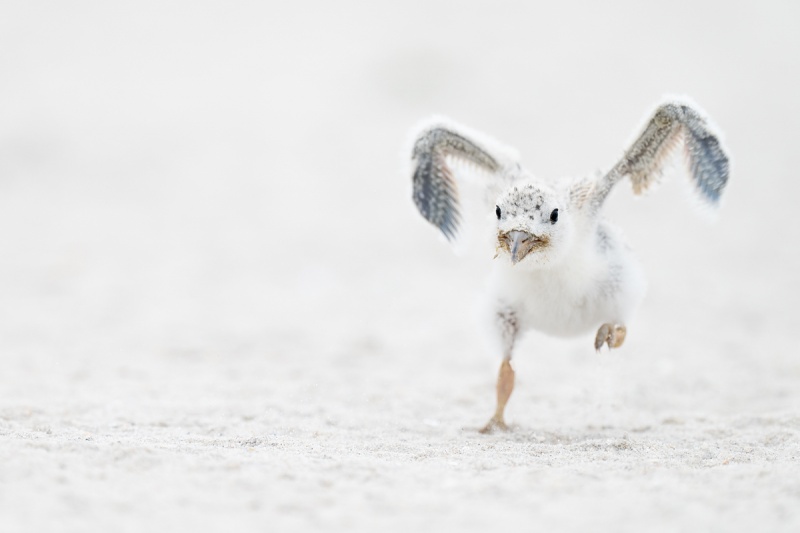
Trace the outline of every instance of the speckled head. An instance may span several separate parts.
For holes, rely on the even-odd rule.
[[[530,184],[512,186],[497,199],[496,212],[498,233],[497,248],[498,256],[504,256],[511,264],[535,267],[546,267],[555,265],[567,250],[572,239],[573,227],[566,201],[553,191],[544,187]]]

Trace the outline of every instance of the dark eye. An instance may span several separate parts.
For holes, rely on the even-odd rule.
[[[496,214],[498,221],[501,217],[501,210],[499,206],[496,206]]]
[[[553,223],[557,222],[558,218],[558,210],[557,208],[553,210],[550,215],[550,219],[551,223]]]

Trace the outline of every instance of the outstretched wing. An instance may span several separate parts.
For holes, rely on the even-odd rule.
[[[597,182],[589,184],[583,183],[572,194],[590,201],[591,205],[598,208],[616,183],[626,176],[630,178],[635,194],[641,194],[660,179],[665,161],[677,146],[683,145],[690,178],[699,197],[712,207],[717,205],[729,178],[729,159],[721,144],[719,136],[710,125],[705,115],[696,105],[674,101],[670,101],[660,105],[647,123],[643,131],[615,166]]]
[[[436,118],[424,125],[416,135],[412,151],[413,169],[413,199],[422,216],[441,231],[451,243],[459,233],[463,220],[461,193],[465,183],[462,177],[463,172],[457,172],[456,165],[464,163],[478,171],[482,178],[480,186],[488,196],[496,195],[502,185],[514,180],[521,171],[516,163],[516,157],[509,148],[445,119]]]

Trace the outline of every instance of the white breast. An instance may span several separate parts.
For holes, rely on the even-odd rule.
[[[625,324],[644,296],[646,284],[640,265],[618,234],[606,226],[605,247],[599,247],[595,238],[574,247],[572,252],[555,266],[544,269],[526,269],[499,258],[490,279],[489,298],[498,307],[509,307],[516,312],[521,330],[533,329],[555,336],[573,336],[592,331],[605,322]]]

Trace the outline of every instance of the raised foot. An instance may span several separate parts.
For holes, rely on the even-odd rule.
[[[619,348],[623,343],[626,336],[626,328],[624,325],[604,323],[598,330],[595,341],[595,348],[598,352],[605,343],[610,348]]]
[[[489,434],[493,433],[497,431],[507,431],[510,429],[504,421],[502,417],[493,416],[487,424],[483,428],[479,430],[479,433],[484,434]]]

